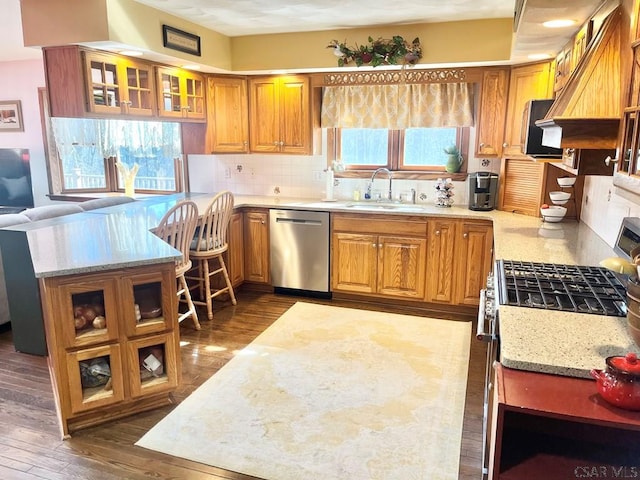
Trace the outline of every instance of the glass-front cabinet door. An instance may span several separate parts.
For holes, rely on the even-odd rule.
[[[124,382],[121,349],[119,345],[112,344],[76,351],[72,351],[66,354],[67,373],[69,380],[69,398],[71,412],[77,413],[121,402],[124,398]]]
[[[127,336],[132,337],[170,330],[175,322],[175,313],[178,309],[175,291],[176,286],[175,273],[166,269],[162,271],[123,275],[121,293],[124,328]]]
[[[204,77],[195,73],[175,68],[158,67],[158,74],[159,90],[158,95],[159,115],[178,119],[189,120],[204,121],[205,117],[205,88]]]
[[[89,111],[103,114],[120,115],[151,116],[155,114],[155,95],[152,65],[116,55],[105,54],[88,51],[84,52],[87,77],[88,107]]]
[[[160,334],[152,337],[144,337],[129,341],[127,345],[127,360],[129,367],[128,373],[129,381],[129,387],[132,397],[154,394],[175,389],[180,382],[180,373],[174,360],[178,354],[176,342],[177,337],[171,334]]]
[[[91,281],[83,282],[81,277],[72,277],[60,282],[57,292],[59,297],[60,313],[59,324],[63,334],[63,340],[65,348],[83,347],[116,340],[119,333],[119,309],[117,299],[116,283],[115,279],[105,278],[91,279]]]
[[[116,57],[92,52],[85,52],[85,61],[87,72],[87,76],[88,106],[90,111],[98,113],[113,114],[121,114],[123,105],[122,102],[122,93],[120,87],[120,79]]]
[[[151,65],[137,62],[128,61],[123,65],[126,81],[126,112],[131,115],[150,116],[155,115],[155,98],[153,68]]]

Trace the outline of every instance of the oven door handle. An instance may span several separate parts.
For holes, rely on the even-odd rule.
[[[486,342],[490,342],[495,339],[493,333],[487,333],[484,329],[485,325],[486,309],[486,289],[482,289],[480,292],[479,304],[479,308],[477,321],[477,325],[476,338],[481,341]]]

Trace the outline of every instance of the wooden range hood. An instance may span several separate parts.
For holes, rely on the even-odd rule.
[[[621,115],[621,70],[620,58],[622,9],[619,5],[604,21],[600,29],[557,97],[544,119],[534,122],[543,129],[542,144],[558,148],[606,149],[616,148]]]

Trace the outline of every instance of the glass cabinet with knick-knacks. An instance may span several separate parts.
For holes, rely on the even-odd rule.
[[[177,68],[163,67],[157,67],[158,89],[158,100],[159,116],[168,117],[185,120],[200,120],[205,121],[206,109],[205,110],[206,92],[205,78],[202,75]]]
[[[175,293],[175,266],[173,262],[156,265],[40,279],[50,369],[63,437],[75,430],[173,402],[170,394],[178,387],[180,378],[179,337],[177,317],[177,297]]]
[[[86,72],[85,74],[87,81],[88,105],[90,111],[97,113],[122,115],[151,116],[155,114],[155,94],[153,70],[153,65],[142,61],[137,61],[127,57],[91,51],[83,51]]]

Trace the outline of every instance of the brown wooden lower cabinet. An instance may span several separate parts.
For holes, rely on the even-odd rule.
[[[269,209],[246,209],[244,212],[244,281],[257,283],[268,284],[270,280],[269,243]]]
[[[491,222],[482,220],[396,215],[334,213],[331,217],[331,290],[336,293],[353,294],[443,304],[476,307],[479,303],[479,292],[484,288],[493,258],[493,230]],[[269,285],[269,209],[249,208],[233,214],[231,226],[231,235],[228,259],[230,274],[234,285],[244,282]],[[242,258],[237,248],[239,243],[244,245]],[[244,278],[237,275],[243,266]]]
[[[175,269],[175,263],[170,263],[100,272],[39,279],[49,355],[48,362],[62,435],[67,436],[73,431],[153,408],[172,403],[171,393],[179,386],[181,375]]]
[[[491,447],[493,463],[490,467],[490,478],[494,480],[515,480],[530,479],[563,480],[579,478],[636,478],[640,476],[640,413],[623,410],[606,404],[597,393],[596,384],[593,380],[509,369],[495,362],[496,387],[494,393],[492,427],[493,439]]]
[[[244,280],[244,218],[242,212],[234,212],[231,217],[229,228],[229,248],[227,254],[227,267],[229,271],[229,275],[233,286],[239,286]]]
[[[490,270],[493,257],[493,229],[491,223],[481,221],[461,220],[446,218],[430,219],[429,224],[427,244],[427,274],[426,297],[427,302],[475,306],[479,304],[479,292],[485,286],[487,276]]]
[[[239,287],[243,282],[245,277],[244,256],[244,217],[242,211],[234,211],[230,219],[228,235],[228,250],[223,254],[229,277],[233,287]],[[212,278],[212,285],[217,288],[222,288],[226,285],[223,275],[214,275]],[[217,267],[217,261],[213,260],[216,269]]]
[[[375,219],[346,214],[334,214],[332,218],[332,238],[331,245],[332,253],[331,282],[333,291],[423,300],[425,288],[426,234],[427,224],[426,219],[391,216]]]

